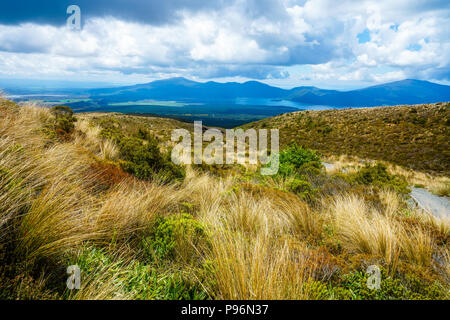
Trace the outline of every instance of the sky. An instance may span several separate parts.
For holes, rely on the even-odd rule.
[[[0,78],[104,82],[120,84],[132,84],[173,77],[184,77],[199,81],[242,81],[255,80],[285,88],[308,85],[324,88],[350,89],[410,78],[450,84],[450,1],[416,0],[337,1],[333,0],[143,0],[47,0],[33,1],[0,1]],[[68,5],[77,5],[81,10],[81,29],[67,27],[67,9]]]

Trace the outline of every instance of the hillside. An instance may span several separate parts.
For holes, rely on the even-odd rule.
[[[291,100],[305,104],[322,105],[341,107],[352,107],[386,105],[429,103],[450,100],[450,86],[441,85],[429,82],[410,79],[378,85],[362,89],[347,91],[326,90],[313,87],[298,87],[288,90],[275,87],[256,81],[250,81],[243,83],[230,82],[226,83],[219,83],[211,81],[205,83],[197,82],[183,78],[173,78],[164,80],[159,80],[148,83],[122,87],[98,89],[93,89],[85,92],[92,99],[103,103],[110,102],[118,102],[137,101],[145,99],[168,100],[203,102],[215,102],[232,101],[238,98],[281,99]]]
[[[19,106],[12,102],[0,99],[0,299],[52,299],[85,300],[103,299],[244,300],[299,299],[328,300],[449,299],[450,269],[450,224],[446,216],[430,216],[409,202],[410,187],[417,178],[423,178],[425,188],[437,183],[448,190],[448,177],[435,177],[413,171],[407,172],[383,163],[353,166],[335,173],[325,170],[321,163],[324,159],[311,150],[296,146],[283,148],[280,154],[280,171],[273,176],[262,176],[257,168],[244,165],[214,166],[177,166],[169,160],[169,131],[179,126],[191,130],[191,125],[168,119],[101,113],[74,114],[70,108],[60,106],[50,109],[32,105]],[[378,290],[367,288],[367,266],[379,267],[382,287]],[[66,287],[68,266],[79,266],[81,277],[79,290]]]
[[[280,130],[280,142],[283,147],[295,142],[318,151],[325,155],[351,155],[369,159],[388,161],[409,168],[448,175],[450,171],[450,148],[449,144],[450,130],[450,103],[439,103],[434,104],[356,109],[313,111],[304,111],[285,114],[246,125],[242,128],[275,128]]]
[[[343,92],[326,90],[309,90],[306,92],[300,88],[294,89],[291,98],[294,101],[322,105],[329,105],[339,107],[381,106],[384,105],[413,104],[437,102],[450,100],[450,87],[429,82],[411,79],[393,82],[356,90]]]

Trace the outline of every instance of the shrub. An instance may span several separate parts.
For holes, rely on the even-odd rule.
[[[106,119],[100,124],[103,128],[100,133],[100,137],[104,139],[108,139],[114,142],[119,148],[120,165],[124,170],[140,179],[147,180],[154,178],[158,178],[164,182],[176,181],[184,179],[185,171],[183,167],[173,164],[170,159],[170,154],[162,155],[157,142],[147,131],[140,129],[135,136],[125,136],[123,132],[120,128],[120,124],[115,119]]]
[[[116,142],[120,141],[120,139],[124,136],[120,129],[114,128],[105,128],[100,131],[99,137],[104,139],[108,139]]]
[[[159,148],[155,140],[144,140],[133,137],[125,137],[120,140],[118,144],[120,151],[121,164],[124,170],[132,174],[141,179],[147,180],[155,176],[159,177],[161,180],[166,181],[180,180],[184,178],[185,172],[181,166],[177,166],[171,162],[169,158],[161,155]]]
[[[304,284],[304,289],[307,295],[310,300],[325,300],[329,298],[329,292],[326,285],[322,282],[320,281],[316,281],[310,280]]]
[[[408,194],[410,190],[407,183],[405,179],[399,176],[391,175],[387,172],[386,166],[382,164],[377,164],[374,166],[366,165],[366,166],[350,177],[351,181],[359,184],[368,185],[373,185],[382,188],[387,188],[403,194]]]
[[[341,282],[336,286],[330,288],[330,296],[335,299],[370,300],[381,300],[414,299],[424,300],[425,299],[441,299],[445,297],[443,288],[437,283],[429,283],[418,280],[414,275],[406,275],[402,277],[390,276],[385,268],[381,268],[381,276],[380,289],[370,289],[367,285],[368,275],[363,271],[355,271],[343,276]]]
[[[306,200],[308,200],[312,199],[317,192],[318,190],[313,188],[310,183],[304,180],[297,178],[296,178],[288,185],[289,191],[290,191],[298,195],[302,198]]]
[[[199,283],[191,280],[181,271],[173,271],[169,273],[162,272],[154,268],[145,265],[141,263],[135,263],[131,269],[125,283],[125,291],[134,293],[134,299],[141,300],[157,299],[164,300],[204,300],[208,298],[208,294],[204,290]]]
[[[57,118],[69,118],[73,117],[73,110],[69,107],[61,105],[57,105],[50,109],[50,113]]]
[[[184,213],[175,216],[161,219],[157,222],[154,232],[152,235],[143,239],[143,245],[145,254],[150,260],[159,259],[171,259],[177,256],[182,258],[182,261],[191,262],[196,255],[196,251],[203,246],[207,245],[207,237],[203,226],[190,215]]]
[[[317,174],[320,172],[320,168],[322,167],[319,155],[316,152],[306,149],[295,144],[294,144],[280,152],[279,159],[280,165],[279,170],[279,174],[283,176],[297,175],[300,173],[308,173]]]
[[[50,109],[50,112],[55,118],[54,128],[56,133],[61,137],[66,137],[72,133],[74,129],[74,122],[76,122],[76,118],[72,115],[74,114],[70,107],[58,105]]]

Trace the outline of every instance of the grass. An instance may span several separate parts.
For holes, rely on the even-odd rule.
[[[365,159],[382,160],[407,168],[445,176],[450,171],[450,156],[448,144],[450,107],[449,102],[423,105],[367,108],[315,111],[303,111],[285,114],[253,123],[244,125],[243,128],[276,128],[280,130],[280,142],[283,147],[295,142],[299,143],[304,146],[320,152],[326,156],[333,156],[350,155]]]
[[[155,137],[161,152],[170,145],[164,126],[175,120],[152,119],[111,114],[78,114],[74,127],[61,138],[55,131],[55,116],[46,109],[31,105],[21,107],[4,100],[0,100],[0,299],[355,299],[448,299],[448,287],[450,283],[449,220],[424,215],[407,206],[405,195],[397,189],[387,187],[377,178],[354,183],[354,177],[364,173],[364,165],[356,165],[346,173],[329,174],[317,164],[319,157],[305,148],[284,149],[286,161],[294,166],[293,172],[275,177],[261,177],[256,168],[236,167],[231,169],[185,167],[185,179],[169,182],[161,180],[156,174],[149,179],[141,179],[122,170],[120,145],[100,134],[108,123],[126,136],[140,135],[139,130],[151,121],[152,126],[146,133]],[[366,266],[377,264],[383,269],[382,291],[374,292],[364,286]],[[388,182],[397,174],[410,181],[422,177],[419,173],[386,164],[386,172],[376,172]],[[72,291],[66,289],[67,267],[74,264],[80,266],[82,274],[81,289]],[[311,197],[304,198],[300,180],[317,190]]]

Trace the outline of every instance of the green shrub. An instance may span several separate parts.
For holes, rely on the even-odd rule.
[[[107,129],[120,129],[121,127],[120,123],[117,119],[109,118],[105,118],[107,119],[102,119],[99,124],[102,128]]]
[[[203,226],[190,215],[184,213],[174,216],[160,219],[156,224],[154,232],[152,235],[143,239],[143,246],[145,254],[150,260],[161,259],[159,260],[172,259],[177,256],[182,258],[187,261],[192,261],[196,254],[195,250],[207,245],[207,237]]]
[[[76,122],[76,118],[72,115],[74,114],[71,108],[66,106],[58,105],[50,109],[50,113],[55,117],[54,128],[57,134],[61,136],[66,136],[72,133],[74,129],[74,122]]]
[[[355,174],[350,176],[351,181],[359,184],[368,185],[373,185],[382,188],[387,188],[403,194],[411,193],[407,183],[405,179],[399,176],[390,175],[387,171],[386,165],[381,164],[377,164],[374,166],[367,165],[361,169]]]
[[[318,174],[322,166],[321,164],[320,157],[316,152],[306,149],[295,144],[294,144],[289,147],[281,151],[279,157],[279,175],[286,176],[297,175],[301,173],[307,173]]]
[[[124,136],[120,129],[116,128],[105,128],[101,130],[99,136],[100,138],[112,140],[116,142],[119,142]]]
[[[144,140],[133,137],[125,137],[119,140],[120,157],[123,161],[121,163],[123,169],[141,179],[147,180],[155,176],[164,181],[180,180],[184,178],[185,173],[183,168],[172,163],[168,157],[161,155],[159,148],[155,140]]]
[[[325,300],[329,298],[329,292],[327,288],[326,284],[320,281],[316,281],[310,280],[304,284],[304,289],[309,299],[314,300]]]
[[[381,268],[381,276],[380,289],[371,289],[367,286],[367,282],[369,275],[362,271],[355,271],[342,277],[342,281],[336,286],[330,287],[329,292],[330,296],[334,299],[369,300],[394,300],[403,299],[407,300],[416,299],[420,300],[433,299],[444,299],[445,295],[443,287],[437,283],[430,283],[420,280],[414,275],[408,275],[392,277],[385,268]]]
[[[290,191],[298,195],[305,200],[311,200],[315,195],[318,191],[317,189],[314,189],[310,183],[304,180],[297,178],[295,178],[288,186],[289,191]]]
[[[178,300],[182,299],[191,300],[207,299],[208,295],[198,283],[181,270],[163,270],[151,265],[147,265],[135,260],[127,263],[119,257],[114,257],[104,249],[99,248],[92,246],[87,246],[81,252],[75,261],[69,263],[80,266],[82,281],[105,281],[112,278],[117,288],[117,293],[122,292],[133,299],[144,300],[152,299],[171,300]],[[66,298],[69,298],[70,293],[67,293]]]
[[[145,130],[141,128],[139,128],[137,133],[135,135],[137,138],[145,140],[154,140],[154,139],[149,132],[150,131]]]
[[[163,272],[154,268],[144,265],[141,263],[135,263],[131,269],[125,283],[125,291],[132,292],[135,294],[134,299],[141,300],[156,300],[203,300],[208,299],[208,295],[201,286],[200,284],[194,281],[181,271]]]
[[[70,107],[61,105],[56,105],[58,106],[55,106],[50,109],[50,113],[57,118],[69,118],[73,117],[73,111]]]
[[[100,137],[104,139],[109,139],[113,141],[118,145],[120,152],[120,164],[124,171],[132,174],[140,179],[147,180],[154,178],[158,178],[164,182],[183,180],[185,175],[185,171],[183,167],[174,164],[170,158],[170,153],[165,155],[161,154],[157,141],[145,130],[140,129],[136,135],[132,136],[125,136],[124,132],[121,130],[120,125],[115,119],[105,119],[100,124],[103,128],[100,133]]]

